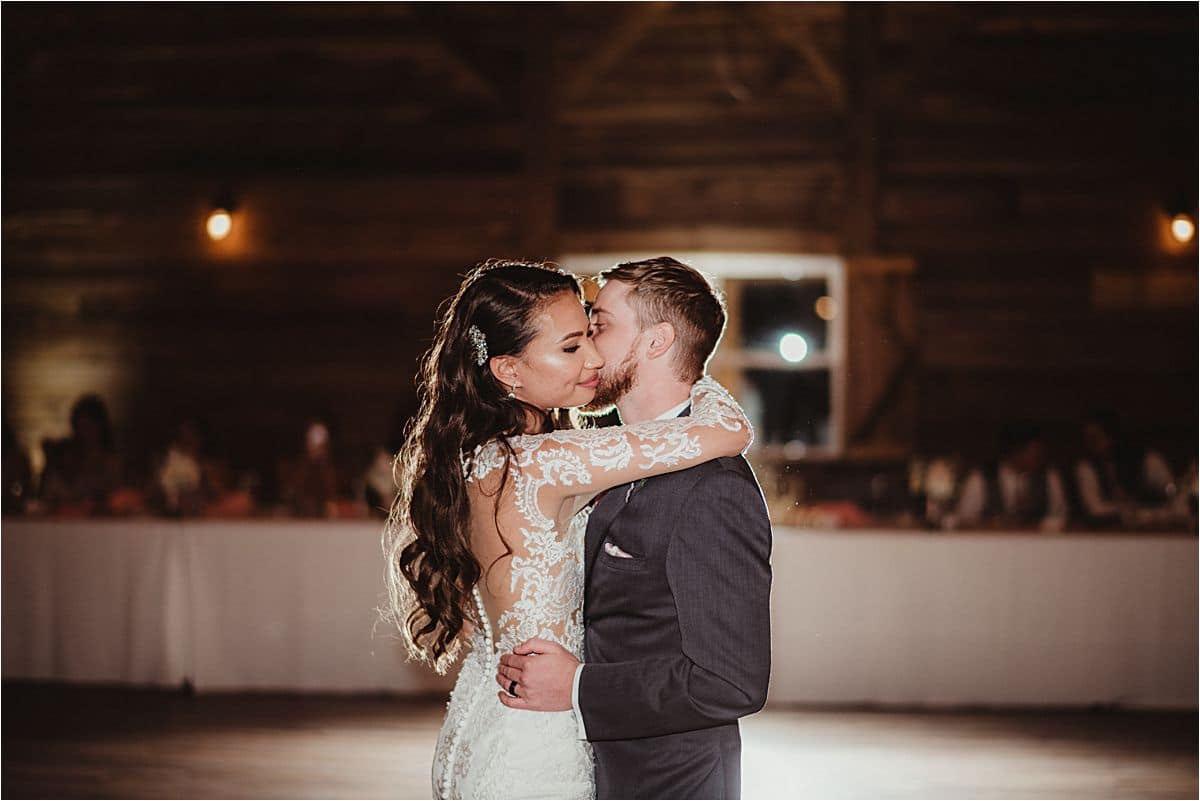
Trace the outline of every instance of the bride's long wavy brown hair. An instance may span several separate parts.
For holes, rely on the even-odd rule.
[[[536,430],[554,430],[552,414],[508,395],[508,389],[494,377],[486,361],[480,366],[469,330],[473,324],[485,335],[488,356],[520,355],[536,333],[535,318],[547,302],[567,292],[583,299],[576,277],[544,263],[492,261],[472,269],[440,315],[433,344],[423,359],[417,378],[420,409],[408,428],[402,449],[392,464],[398,491],[384,529],[383,546],[387,562],[388,605],[382,615],[399,628],[411,655],[444,673],[456,658],[465,622],[476,622],[472,592],[483,571],[470,550],[470,511],[463,457],[482,444],[497,438],[507,448],[507,437]]]

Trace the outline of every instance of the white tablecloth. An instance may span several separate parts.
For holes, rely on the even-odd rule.
[[[3,678],[167,685],[180,684],[188,668],[186,632],[190,629],[183,527],[176,523],[152,521],[135,523],[80,522],[30,523],[4,520],[2,548]]]
[[[983,533],[817,532],[776,529],[774,544],[772,701],[936,705],[1115,705],[1194,708],[1197,703],[1197,539],[1186,536]]]
[[[300,690],[425,693],[447,691],[453,682],[407,660],[404,647],[374,612],[385,600],[379,526],[367,523],[282,522],[61,522],[6,519],[3,524],[3,678],[86,681],[172,686],[188,681],[198,690]]]
[[[375,608],[384,604],[383,559],[380,543],[381,526],[312,522],[267,522],[242,524],[191,523],[187,541],[192,603],[191,680],[198,690],[272,689],[354,691],[438,691],[450,688],[450,681],[407,659],[397,633],[380,620]]]
[[[778,528],[774,546],[772,702],[922,704],[1110,704],[1194,707],[1197,702],[1197,541],[1194,537],[805,531]],[[378,523],[227,522],[55,522],[9,520],[3,522],[3,674],[6,679],[53,679],[171,685],[190,680],[198,690],[446,691],[452,682],[405,660],[402,646],[374,614],[384,597]]]

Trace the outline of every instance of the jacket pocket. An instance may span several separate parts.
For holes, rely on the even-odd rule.
[[[613,556],[602,550],[598,558],[599,562],[616,571],[633,573],[644,572],[647,566],[647,560],[643,557],[632,556],[626,557],[621,557]]]

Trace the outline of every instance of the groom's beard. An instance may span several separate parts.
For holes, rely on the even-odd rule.
[[[632,348],[622,360],[621,364],[610,373],[606,374],[602,372],[593,400],[579,409],[582,413],[593,416],[602,416],[612,411],[617,401],[633,389],[636,383],[636,365]]]

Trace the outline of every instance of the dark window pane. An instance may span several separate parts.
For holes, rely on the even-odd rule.
[[[830,375],[828,370],[789,371],[788,370],[745,370],[744,403],[754,419],[757,440],[765,444],[784,444],[799,441],[809,447],[830,445]]]
[[[828,294],[827,280],[822,278],[791,281],[757,281],[743,283],[741,290],[741,312],[740,333],[743,348],[777,350],[782,336],[788,333],[798,333],[806,339],[811,352],[825,351],[827,339],[827,322],[816,313],[816,300]]]

